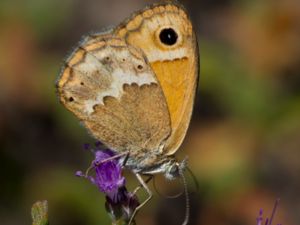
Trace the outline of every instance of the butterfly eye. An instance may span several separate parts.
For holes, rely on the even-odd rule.
[[[178,35],[174,29],[170,28],[165,28],[160,31],[159,38],[162,43],[166,45],[172,46],[172,45],[176,44],[178,37]]]

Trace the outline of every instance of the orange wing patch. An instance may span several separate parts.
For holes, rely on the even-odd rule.
[[[175,153],[181,144],[184,138],[190,122],[198,78],[198,51],[196,39],[191,23],[184,9],[179,6],[165,4],[166,5],[155,6],[146,10],[141,14],[137,14],[115,29],[114,33],[118,36],[124,38],[130,44],[138,47],[143,50],[149,61],[151,66],[159,81],[165,95],[171,119],[172,133],[168,140],[164,150],[168,156]],[[171,29],[177,34],[176,41],[171,45],[163,43],[160,39],[160,32],[164,29]]]

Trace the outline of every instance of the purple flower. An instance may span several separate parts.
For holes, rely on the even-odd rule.
[[[114,202],[118,202],[120,199],[119,200],[120,195],[119,190],[120,188],[125,186],[125,179],[122,175],[122,169],[120,163],[115,159],[107,161],[103,163],[100,163],[103,161],[112,157],[114,154],[112,151],[108,150],[104,151],[96,151],[95,154],[95,159],[92,163],[95,170],[96,175],[91,180],[93,183],[97,185],[100,191],[104,193]]]
[[[87,143],[83,144],[84,151],[85,150],[89,150],[90,148],[90,144],[88,143]]]
[[[98,187],[98,189],[106,195],[106,209],[111,216],[111,217],[115,222],[121,218],[126,221],[129,221],[135,209],[139,204],[139,203],[135,194],[128,192],[125,186],[125,177],[122,176],[122,167],[118,158],[113,158],[117,154],[113,151],[108,149],[102,150],[99,148],[101,147],[97,142],[95,150],[91,149],[94,154],[94,159],[91,164],[86,173],[81,172],[83,171],[78,171],[74,174],[79,177],[83,177],[89,179],[92,183]],[[88,174],[93,171],[93,176]]]
[[[263,215],[263,211],[261,208],[259,212],[259,217],[256,218],[257,224],[258,225],[262,225],[263,220],[262,213]]]
[[[88,176],[86,172],[85,176],[82,171],[77,171],[75,175],[80,177],[84,177],[88,178],[91,182],[97,186],[101,192],[105,193],[105,195],[109,197],[111,201],[116,203],[121,200],[122,196],[122,191],[120,194],[118,190],[125,186],[125,179],[122,175],[122,167],[117,159],[109,159],[116,154],[112,151],[107,149],[108,150],[96,150],[94,154],[95,154],[95,158],[92,162],[91,166],[87,171],[94,170],[95,174],[94,176]]]
[[[270,219],[268,218],[265,219],[265,223],[263,224],[263,210],[261,209],[260,208],[259,215],[256,219],[256,225],[268,225],[272,225],[272,222],[276,213],[276,211],[279,201],[279,199],[276,199],[272,212]],[[280,225],[282,224],[277,224]]]

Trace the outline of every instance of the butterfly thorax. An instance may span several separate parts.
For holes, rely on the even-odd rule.
[[[167,179],[171,180],[176,178],[180,176],[180,171],[183,171],[187,166],[187,161],[185,158],[183,161],[179,162],[175,159],[174,155],[169,156],[161,155],[152,156],[154,155],[146,157],[144,157],[139,159],[135,158],[129,157],[125,165],[125,167],[137,173],[145,174],[151,175],[159,173],[163,173]]]

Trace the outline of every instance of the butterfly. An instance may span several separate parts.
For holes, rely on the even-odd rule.
[[[185,160],[179,163],[174,156],[183,141],[190,122],[198,80],[199,61],[198,56],[198,47],[195,33],[191,22],[185,9],[179,4],[175,2],[166,2],[152,5],[140,11],[135,13],[115,28],[103,32],[91,34],[85,37],[67,59],[57,82],[57,90],[60,102],[78,118],[91,134],[94,137],[126,159],[124,166],[132,171],[149,195],[145,203],[151,198],[152,194],[141,176],[163,173],[168,180],[181,176],[186,164]]]

